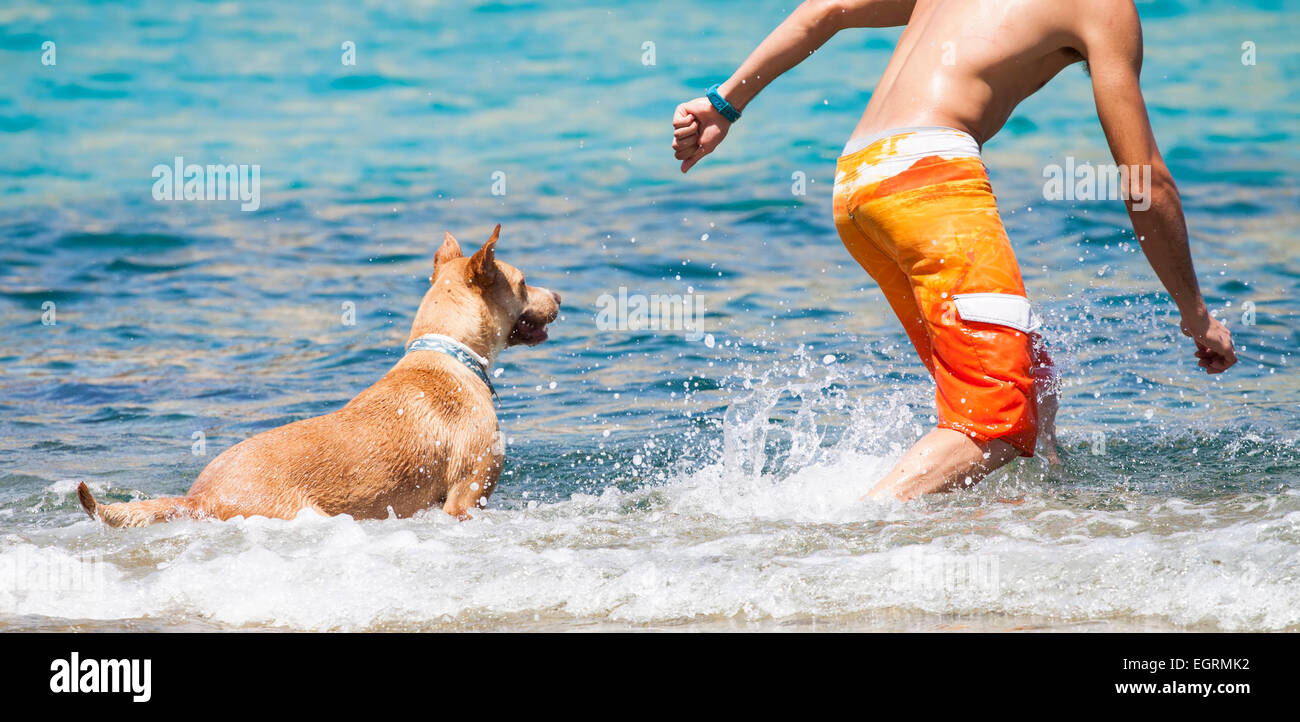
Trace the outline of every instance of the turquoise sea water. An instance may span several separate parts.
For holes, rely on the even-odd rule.
[[[1294,3],[1139,1],[1145,29],[1144,85],[1156,133],[1183,195],[1204,295],[1235,335],[1242,362],[1218,378],[1201,375],[1117,202],[1043,200],[1045,165],[1109,159],[1082,68],[1070,68],[1024,105],[984,150],[1008,229],[1066,382],[1060,420],[1066,463],[1057,471],[1025,459],[970,492],[896,506],[856,501],[924,428],[930,428],[932,386],[880,294],[840,245],[829,214],[835,162],[898,38],[898,30],[846,31],[759,97],[716,154],[682,177],[670,149],[672,108],[725,77],[790,8],[790,3],[741,2],[189,3],[8,2],[0,14],[0,628],[184,629],[964,628],[1300,630],[1300,301],[1295,229],[1300,219],[1300,52]],[[497,381],[510,457],[502,486],[476,520],[459,525],[438,513],[411,520],[257,519],[107,531],[83,517],[72,490],[82,480],[108,501],[182,493],[212,456],[250,434],[340,407],[397,359],[444,228],[474,248],[501,222],[500,256],[566,298],[547,344],[505,352]],[[152,168],[180,156],[193,163],[260,165],[260,204],[155,201]],[[597,328],[598,296],[695,293],[706,305],[705,336]],[[356,66],[341,63],[344,42],[355,43]],[[55,64],[42,64],[44,42],[54,42]]]

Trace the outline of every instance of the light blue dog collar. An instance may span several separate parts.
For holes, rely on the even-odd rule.
[[[437,351],[453,357],[470,370],[486,385],[499,407],[500,400],[488,374],[489,361],[478,354],[464,344],[450,337],[439,334],[425,334],[412,341],[406,348],[406,354],[416,351]]]

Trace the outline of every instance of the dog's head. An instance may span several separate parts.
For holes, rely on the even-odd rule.
[[[513,266],[495,258],[495,250],[500,231],[499,224],[487,242],[471,257],[465,257],[457,240],[448,232],[435,256],[430,288],[424,297],[412,328],[411,340],[425,333],[440,333],[457,339],[490,357],[506,346],[539,344],[548,338],[546,326],[558,317],[560,296],[549,289],[527,285],[523,273]]]

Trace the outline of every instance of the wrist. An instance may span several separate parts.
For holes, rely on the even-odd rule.
[[[1208,308],[1202,295],[1198,292],[1193,297],[1176,301],[1180,311],[1183,315],[1194,316],[1209,316]]]
[[[1184,305],[1180,305],[1180,315],[1184,323],[1193,328],[1203,328],[1208,327],[1209,321],[1212,317],[1207,307],[1202,299],[1196,299],[1195,302]]]
[[[714,85],[707,90],[706,97],[713,109],[717,114],[730,123],[734,123],[740,119],[741,115],[739,111],[719,92],[718,92],[720,85]]]
[[[733,78],[730,78],[719,85],[717,89],[718,94],[729,103],[738,112],[742,112],[753,96],[749,92],[746,84]]]

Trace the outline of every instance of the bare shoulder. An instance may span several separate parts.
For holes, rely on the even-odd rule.
[[[1093,0],[1078,6],[1074,11],[1074,21],[1077,33],[1084,47],[1079,49],[1091,60],[1098,53],[1109,56],[1120,55],[1140,60],[1142,37],[1140,19],[1134,0]]]

